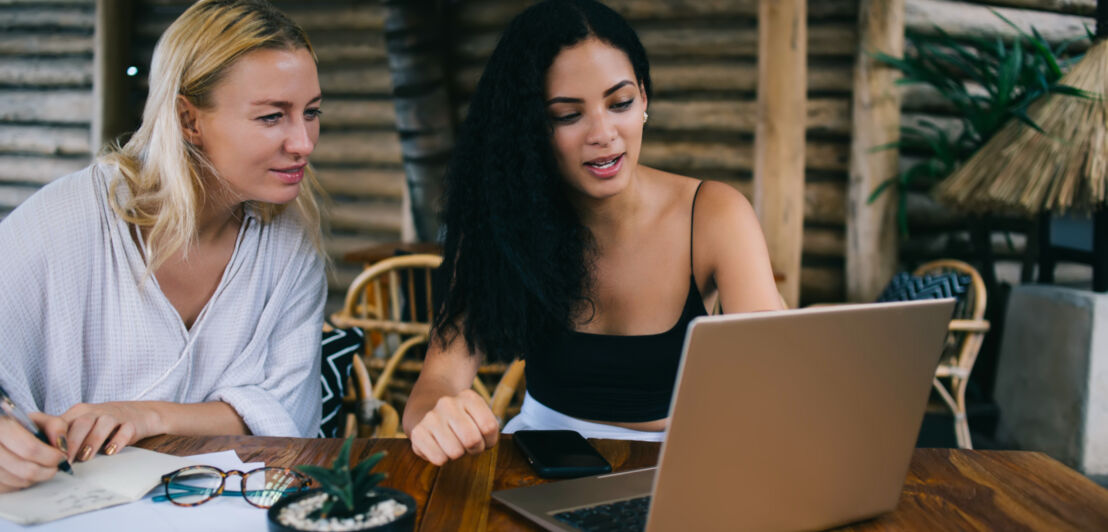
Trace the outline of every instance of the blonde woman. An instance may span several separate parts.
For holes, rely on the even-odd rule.
[[[129,141],[82,171],[59,179],[39,191],[0,223],[0,292],[6,296],[0,311],[0,382],[17,404],[31,411],[50,442],[44,445],[8,418],[0,419],[0,491],[12,491],[52,477],[61,459],[84,461],[98,453],[111,454],[140,439],[159,434],[245,434],[308,436],[320,422],[319,356],[324,286],[318,211],[310,189],[317,186],[307,163],[318,137],[321,95],[313,51],[303,30],[263,0],[201,0],[168,27],[155,49],[142,125]]]

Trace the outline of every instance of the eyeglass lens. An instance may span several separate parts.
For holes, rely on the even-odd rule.
[[[240,487],[238,479],[229,478],[222,495],[242,495],[253,505],[264,508],[270,507],[284,495],[298,491],[304,486],[306,478],[290,470],[284,468],[266,467],[248,472],[242,479],[245,491],[234,489]],[[169,500],[176,504],[185,505],[194,505],[202,503],[213,497],[219,489],[223,477],[217,469],[201,466],[180,471],[168,480],[166,493]]]
[[[244,478],[246,498],[250,503],[263,508],[267,508],[273,505],[283,496],[298,491],[303,487],[306,480],[303,476],[284,468],[264,468],[248,473]]]
[[[203,467],[196,467],[180,471],[173,475],[167,483],[166,494],[169,500],[177,504],[188,505],[193,505],[201,503],[211,498],[220,488],[222,481],[222,477],[219,471],[211,468]]]

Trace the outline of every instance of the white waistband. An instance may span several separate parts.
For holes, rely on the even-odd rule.
[[[587,421],[572,417],[552,409],[533,398],[530,394],[526,392],[520,413],[509,421],[502,430],[503,433],[512,433],[518,430],[575,430],[587,438],[630,440],[653,441],[663,441],[666,432],[640,431],[606,424]]]

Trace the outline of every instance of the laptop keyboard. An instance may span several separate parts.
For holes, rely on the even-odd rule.
[[[645,529],[647,515],[649,507],[650,496],[625,500],[554,514],[554,518],[585,531],[641,531]]]

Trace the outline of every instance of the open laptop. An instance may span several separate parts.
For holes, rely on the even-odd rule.
[[[644,528],[649,531],[694,530],[802,530],[827,528],[868,518],[895,509],[903,486],[955,301],[943,299],[911,302],[850,305],[699,318],[690,323],[670,412],[670,423],[656,468],[581,478],[495,492],[492,497],[550,530],[578,530],[566,521],[588,522],[591,506],[622,501],[621,505],[649,506]]]

